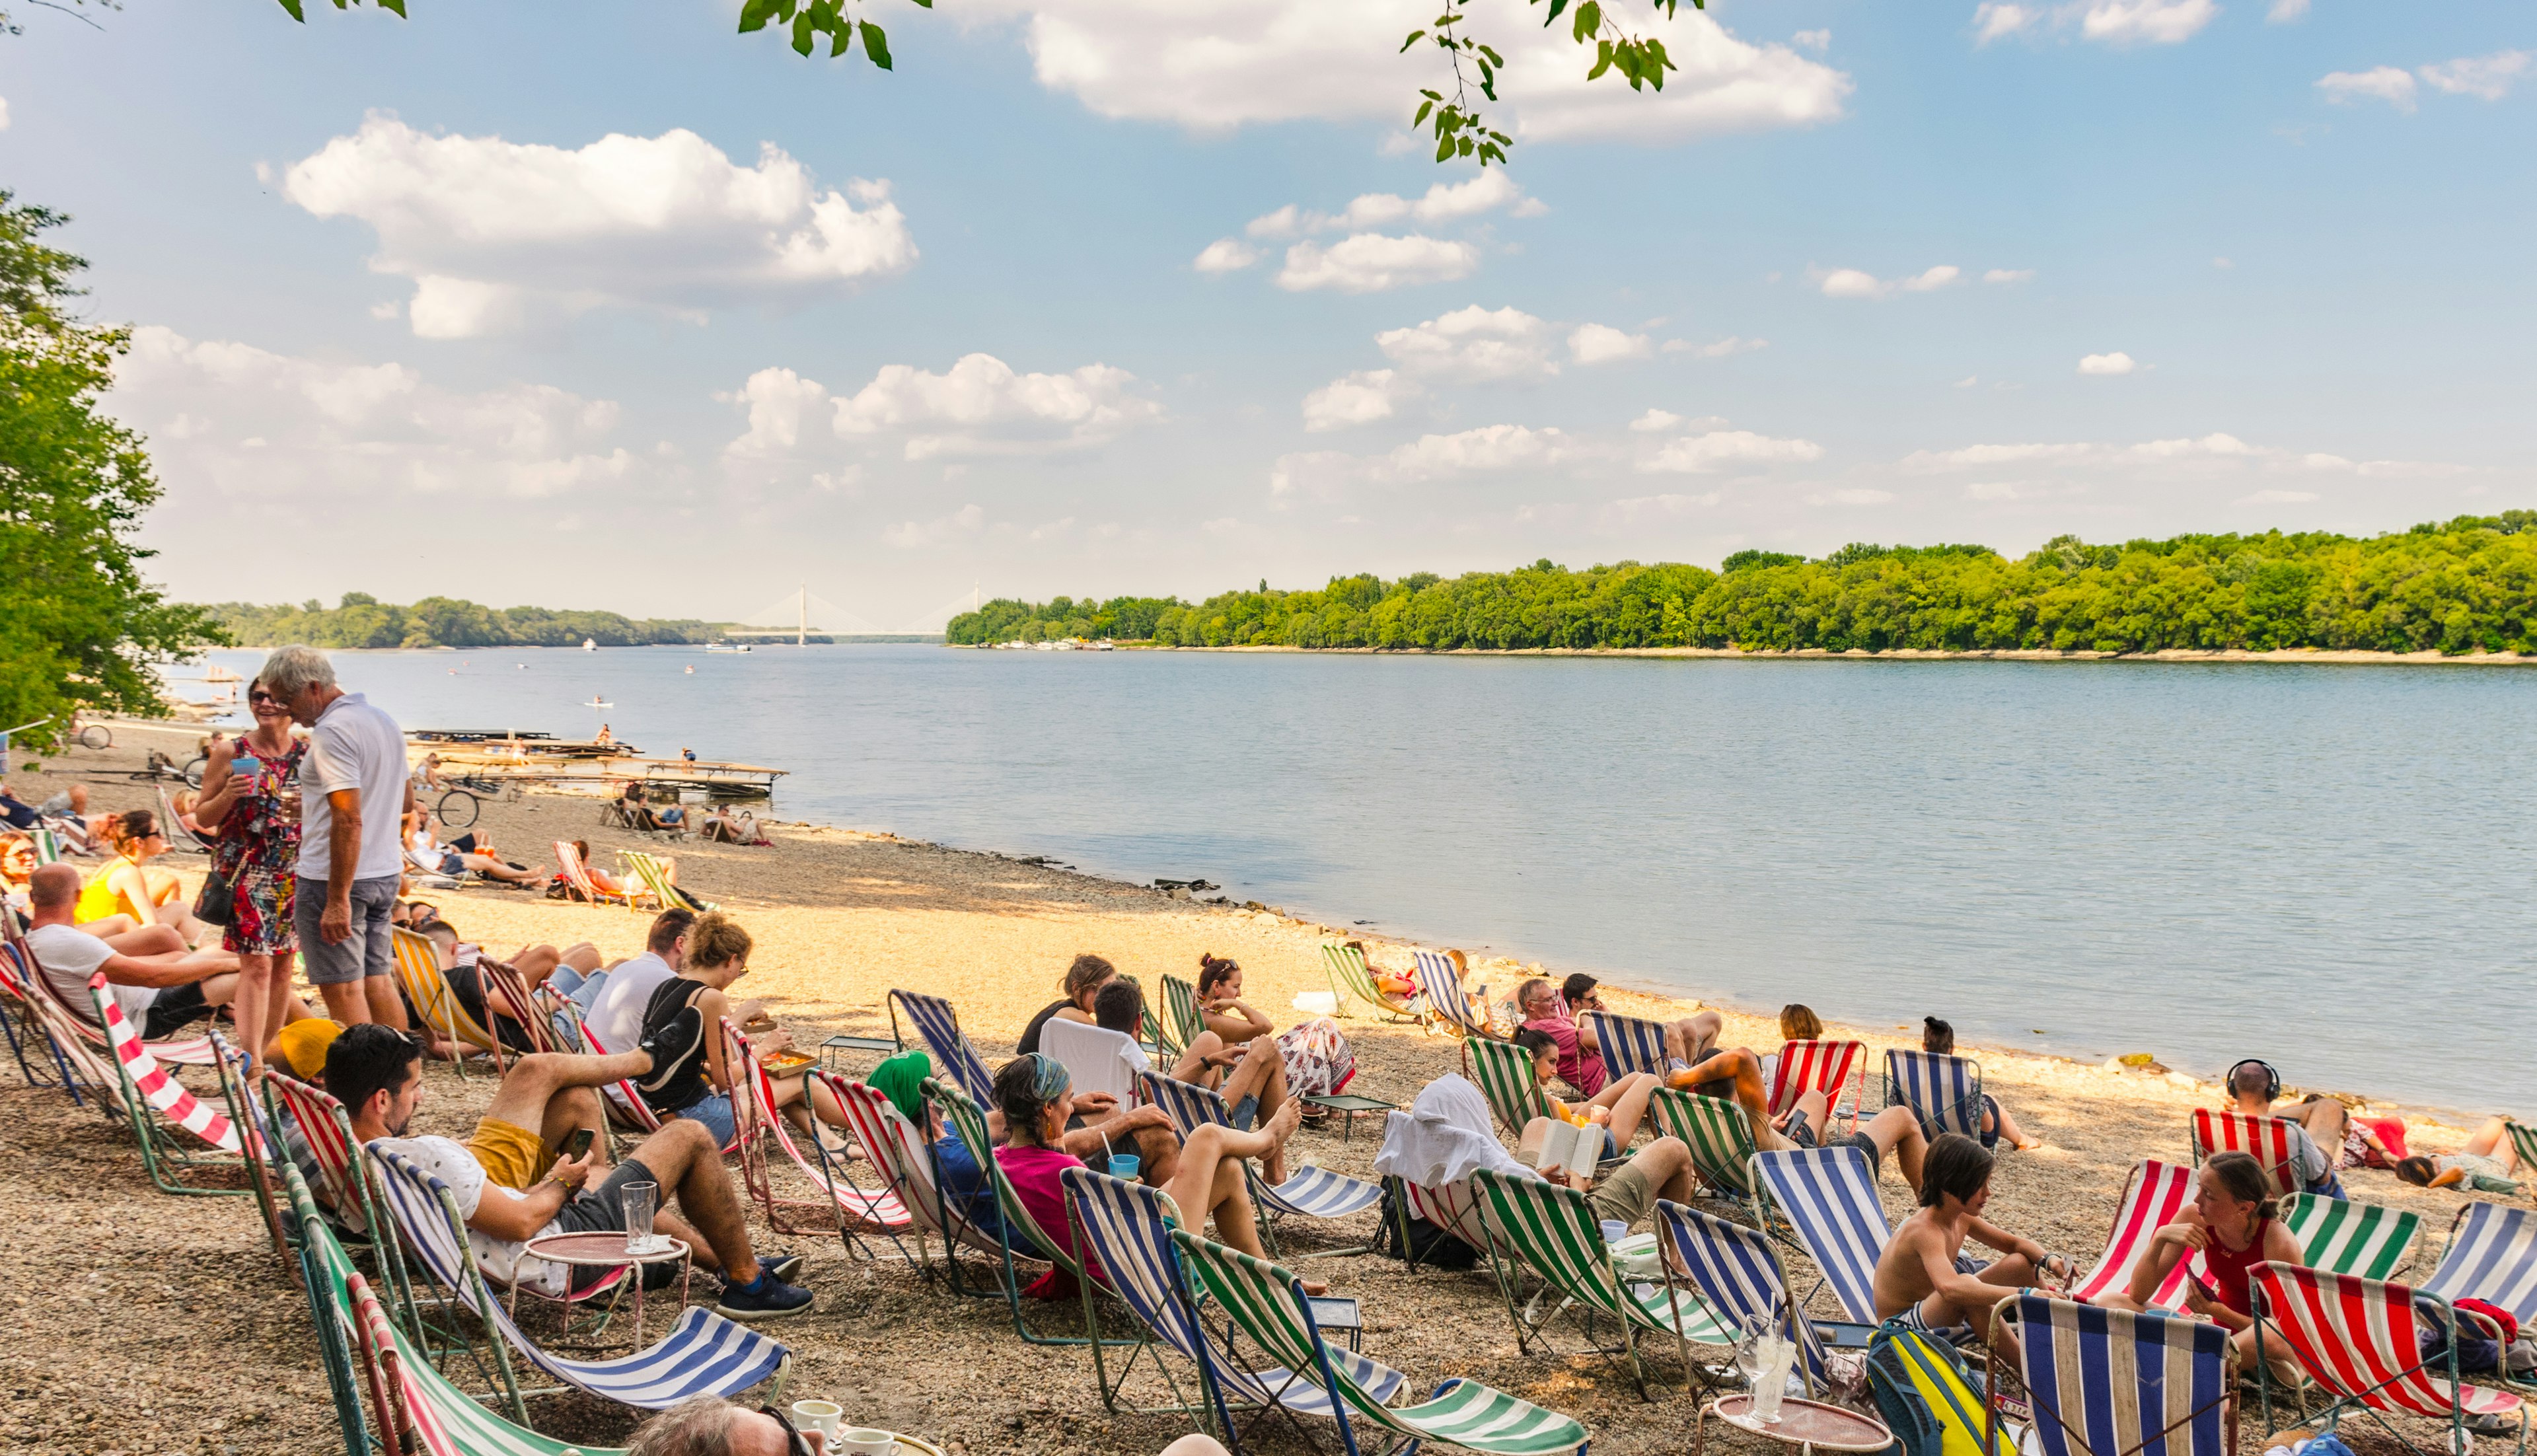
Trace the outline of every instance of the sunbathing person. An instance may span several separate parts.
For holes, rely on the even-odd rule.
[[[106,976],[110,995],[127,1021],[146,1042],[166,1039],[194,1021],[210,1018],[235,994],[237,956],[224,951],[192,951],[171,925],[148,925],[109,936],[95,935],[73,921],[82,895],[78,870],[58,863],[34,869],[30,881],[31,926],[26,938],[57,999],[93,1027],[104,1030],[90,993],[90,980],[100,971]]]
[[[2419,1187],[2465,1187],[2475,1191],[2514,1196],[2523,1190],[2512,1175],[2521,1169],[2517,1151],[2507,1133],[2508,1118],[2496,1115],[2472,1135],[2460,1153],[2407,1157],[2395,1162],[2394,1171],[2401,1180]]]
[[[1489,1108],[1477,1089],[1458,1074],[1448,1073],[1423,1087],[1406,1116],[1395,1112],[1388,1120],[1385,1142],[1374,1164],[1375,1170],[1433,1189],[1463,1181],[1481,1169],[1531,1179],[1543,1176],[1509,1153],[1492,1131]],[[1635,1227],[1652,1213],[1659,1197],[1684,1204],[1696,1196],[1689,1148],[1677,1138],[1659,1137],[1631,1157],[1624,1166],[1598,1180],[1579,1173],[1564,1180],[1587,1195],[1597,1218]]]
[[[1668,1075],[1667,1085],[1733,1102],[1745,1110],[1759,1152],[1837,1145],[1826,1141],[1833,1122],[1830,1101],[1822,1090],[1808,1090],[1775,1120],[1769,1114],[1761,1058],[1749,1047],[1714,1051],[1690,1067]],[[1928,1142],[1916,1113],[1906,1106],[1888,1107],[1862,1122],[1840,1144],[1856,1148],[1868,1158],[1871,1177],[1880,1175],[1884,1156],[1895,1155],[1902,1179],[1915,1189],[1920,1184]]]
[[[699,833],[704,840],[744,846],[762,847],[773,843],[763,836],[751,815],[737,811],[728,805],[716,805],[709,808],[699,825]]]
[[[552,871],[515,866],[488,853],[440,843],[433,834],[427,808],[416,808],[413,829],[408,838],[408,861],[420,872],[453,877],[470,872],[503,883],[544,886],[552,880]]]
[[[1333,1018],[1312,1017],[1272,1036],[1272,1024],[1243,1000],[1243,972],[1238,962],[1203,952],[1195,991],[1205,1029],[1190,1047],[1210,1052],[1270,1042],[1283,1064],[1282,1087],[1285,1093],[1298,1097],[1334,1094],[1342,1090],[1357,1071],[1353,1053]],[[1176,1068],[1173,1075],[1180,1080],[1195,1080]],[[1307,1118],[1326,1115],[1308,1107]]]
[[[109,837],[117,855],[91,875],[79,897],[76,914],[81,922],[100,920],[119,914],[129,916],[136,925],[164,924],[174,928],[189,945],[199,943],[215,930],[196,918],[175,874],[151,863],[170,849],[154,811],[142,809],[115,816],[109,821]]]
[[[1982,1099],[1983,1108],[1980,1141],[1984,1148],[1992,1148],[2004,1137],[2014,1150],[2033,1151],[2046,1146],[2043,1139],[2030,1137],[1992,1095],[1985,1092]],[[1954,1055],[1955,1034],[1951,1024],[1932,1015],[1924,1018],[1923,1050],[1933,1054]]]
[[[1877,1260],[1872,1287],[1879,1321],[1901,1318],[1907,1328],[1933,1335],[1969,1324],[1978,1340],[1988,1341],[1992,1307],[2009,1293],[2031,1287],[2040,1273],[2067,1281],[2073,1266],[2066,1256],[2049,1253],[2037,1241],[2007,1233],[1980,1217],[1989,1198],[1994,1157],[1975,1139],[1948,1132],[1929,1143],[1919,1193],[1919,1208],[1899,1225]],[[1968,1237],[2002,1252],[2003,1258],[1973,1268],[1962,1252]],[[2003,1330],[2002,1339],[2013,1344],[2014,1337]]]
[[[1352,950],[1365,958],[1367,978],[1388,1010],[1411,1015],[1419,987],[1413,978],[1394,973],[1375,966],[1361,940],[1344,941],[1344,948]]]
[[[2258,1350],[2247,1276],[2254,1265],[2268,1260],[2294,1266],[2306,1264],[2300,1241],[2277,1216],[2270,1175],[2254,1158],[2241,1151],[2222,1151],[2206,1160],[2196,1175],[2194,1201],[2179,1212],[2179,1222],[2160,1227],[2140,1254],[2125,1290],[2102,1293],[2092,1302],[2114,1308],[2144,1312],[2177,1264],[2198,1250],[2210,1279],[2188,1277],[2184,1290],[2187,1312],[2230,1328],[2242,1367],[2250,1367]],[[2276,1377],[2295,1388],[2305,1382],[2279,1329],[2266,1329],[2260,1343]]]
[[[2289,1140],[2292,1169],[2303,1190],[2341,1199],[2346,1195],[2335,1172],[2336,1161],[2322,1150],[2332,1148],[2339,1154],[2344,1144],[2348,1113],[2341,1102],[2314,1094],[2291,1106],[2276,1108],[2282,1085],[2277,1071],[2266,1062],[2249,1058],[2233,1066],[2225,1083],[2233,1098],[2232,1109],[2246,1116],[2279,1118],[2291,1124]]]
[[[1627,1149],[1645,1116],[1650,1101],[1662,1084],[1653,1073],[1638,1072],[1608,1082],[1594,1096],[1577,1105],[1575,1109],[1589,1120],[1605,1126],[1608,1146],[1605,1157],[1618,1156]],[[1570,1106],[1547,1092],[1558,1075],[1559,1045],[1549,1035],[1529,1025],[1515,1032],[1514,1043],[1529,1054],[1535,1080],[1553,1108],[1566,1113]]]

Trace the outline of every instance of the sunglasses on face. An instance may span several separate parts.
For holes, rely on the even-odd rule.
[[[791,1422],[785,1412],[771,1405],[761,1405],[758,1409],[763,1414],[776,1422],[786,1434],[788,1456],[815,1456],[813,1446]]]
[[[250,703],[266,703],[278,706],[282,705],[282,699],[268,692],[259,689],[250,692],[247,696]]]

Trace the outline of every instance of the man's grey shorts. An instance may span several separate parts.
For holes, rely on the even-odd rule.
[[[300,955],[309,981],[316,985],[341,984],[391,974],[393,958],[391,914],[400,884],[400,875],[355,880],[351,890],[352,934],[340,943],[328,944],[319,932],[328,888],[325,880],[299,876],[295,890],[294,920]]]

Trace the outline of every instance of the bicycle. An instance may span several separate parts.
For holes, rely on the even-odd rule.
[[[489,798],[497,802],[517,801],[524,792],[519,785],[478,777],[459,777],[448,781],[450,786],[437,802],[435,813],[440,822],[448,828],[463,830],[473,826],[479,814],[482,800]]]
[[[207,756],[198,755],[179,768],[173,760],[160,750],[152,749],[148,753],[144,769],[131,772],[130,779],[136,782],[178,781],[196,790],[200,790],[208,761]]]

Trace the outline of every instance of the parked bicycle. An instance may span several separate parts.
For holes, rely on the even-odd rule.
[[[434,815],[449,829],[462,830],[472,827],[480,813],[482,801],[509,802],[518,800],[525,792],[518,784],[475,776],[461,776],[448,781],[450,786],[437,802]]]

